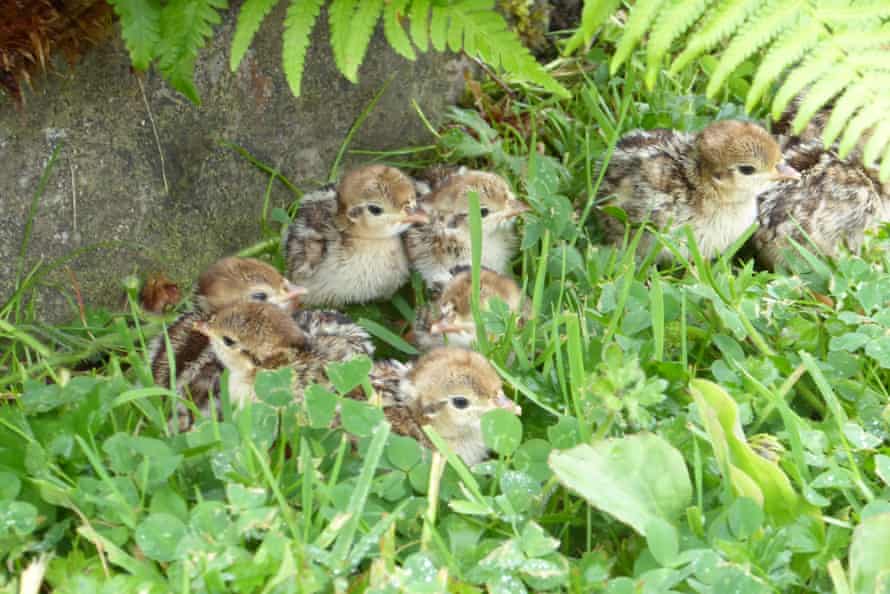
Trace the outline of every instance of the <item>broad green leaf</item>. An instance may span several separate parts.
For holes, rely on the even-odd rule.
[[[718,385],[707,380],[695,379],[690,382],[690,389],[703,424],[708,434],[719,468],[737,495],[747,496],[756,501],[773,520],[783,524],[794,521],[799,514],[812,511],[795,491],[786,475],[777,464],[758,455],[747,443],[739,419],[738,407],[734,400]]]
[[[336,396],[318,384],[314,384],[308,387],[304,393],[305,405],[309,418],[310,426],[314,428],[321,428],[330,426],[335,414],[337,403]]]
[[[679,551],[679,536],[677,530],[674,525],[663,519],[658,517],[652,517],[646,526],[646,537],[648,548],[657,562],[661,565],[667,567],[672,566],[676,559]]]
[[[20,491],[21,487],[21,482],[17,475],[10,472],[0,472],[0,501],[10,501],[16,498]]]
[[[267,493],[265,489],[258,487],[249,487],[236,483],[230,483],[226,485],[226,492],[227,498],[231,506],[238,510],[243,510],[257,508],[263,506],[267,500]]]
[[[36,508],[29,503],[18,501],[2,501],[0,504],[0,536],[7,534],[13,533],[19,536],[24,536],[33,532],[37,525],[37,519],[38,513]]]
[[[261,401],[266,403],[271,406],[278,407],[284,406],[290,403],[294,400],[294,396],[292,387],[293,371],[289,366],[274,370],[262,370],[258,372],[255,380],[254,387],[257,397]]]
[[[849,564],[850,582],[854,594],[883,594],[890,585],[890,513],[873,516],[858,525],[853,533],[849,554]]]
[[[500,455],[509,456],[519,447],[522,437],[522,424],[516,415],[506,410],[496,409],[487,412],[482,416],[481,423],[483,439],[487,447]]]
[[[163,513],[159,513],[150,515],[137,526],[135,533],[135,540],[146,557],[156,561],[169,562],[179,559],[182,553],[179,549],[179,545],[186,534],[186,527],[181,520],[169,514]]]
[[[341,395],[345,395],[367,380],[372,366],[371,360],[366,356],[361,355],[344,362],[337,362],[331,363],[326,366],[326,374],[333,385]]]
[[[386,449],[386,454],[387,458],[393,466],[406,472],[410,471],[415,465],[421,461],[423,452],[421,447],[415,439],[392,434]]]
[[[549,464],[560,482],[586,499],[590,504],[627,524],[643,536],[654,517],[673,523],[682,516],[691,501],[692,487],[683,457],[672,445],[656,435],[643,433],[616,439],[605,440],[592,445],[583,444],[566,451],[551,453]]]
[[[764,518],[763,510],[755,501],[747,497],[739,497],[730,505],[728,518],[730,529],[737,538],[742,539],[750,538],[762,525]]]
[[[521,549],[528,558],[542,557],[555,551],[559,548],[560,541],[549,534],[539,525],[535,522],[529,521],[522,530],[519,542]]]
[[[343,426],[348,432],[360,437],[368,437],[371,433],[372,428],[376,426],[384,417],[383,411],[379,408],[366,403],[346,398],[341,400],[341,419]]]

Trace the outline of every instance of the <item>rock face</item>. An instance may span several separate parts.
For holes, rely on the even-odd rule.
[[[279,170],[303,191],[323,182],[351,125],[390,76],[394,79],[350,145],[350,149],[391,149],[429,142],[429,135],[410,103],[414,98],[428,116],[439,114],[463,89],[462,64],[453,54],[423,54],[411,63],[394,54],[378,31],[359,73],[360,85],[352,85],[336,70],[329,45],[326,14],[319,16],[308,53],[300,98],[293,98],[281,70],[281,27],[285,10],[283,3],[265,22],[236,74],[228,70],[228,53],[235,21],[230,13],[199,60],[196,81],[203,103],[197,107],[173,90],[153,71],[140,80],[130,70],[129,59],[119,35],[90,53],[74,70],[42,76],[21,110],[0,98],[0,288],[0,307],[13,293],[29,208],[42,173],[55,146],[62,145],[38,208],[25,261],[25,271],[66,256],[87,306],[119,307],[122,302],[121,278],[161,270],[186,290],[200,271],[218,257],[232,253],[261,239],[260,219],[269,178],[237,153],[220,145],[220,140],[236,143]],[[39,291],[38,310],[45,319],[58,320],[72,316],[72,276],[60,266],[46,276]],[[270,206],[286,206],[295,196],[279,182],[271,184]],[[347,165],[370,157],[346,157]]]

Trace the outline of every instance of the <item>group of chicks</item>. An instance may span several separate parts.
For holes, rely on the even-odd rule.
[[[389,298],[408,280],[412,269],[419,271],[435,298],[419,309],[410,335],[424,355],[412,363],[384,360],[375,361],[370,380],[394,431],[430,445],[422,426],[429,424],[469,465],[483,460],[487,452],[481,433],[481,415],[498,407],[520,415],[521,409],[505,395],[499,375],[485,357],[471,349],[477,334],[470,306],[472,282],[470,267],[469,192],[479,196],[484,248],[480,278],[480,301],[484,306],[496,297],[519,315],[523,310],[522,289],[506,274],[519,245],[514,219],[528,208],[514,197],[506,181],[495,174],[461,168],[441,177],[433,188],[389,166],[371,165],[348,172],[338,183],[304,196],[298,214],[283,237],[287,279],[270,265],[255,259],[231,257],[216,262],[199,277],[195,290],[194,310],[181,315],[151,346],[153,381],[187,391],[203,409],[218,389],[223,368],[229,369],[228,395],[236,407],[255,399],[254,384],[258,371],[288,366],[292,369],[294,399],[302,400],[304,389],[315,382],[327,386],[326,365],[359,355],[374,356],[374,346],[366,331],[339,311],[304,307],[334,307]],[[186,425],[192,421],[183,410],[180,419]],[[350,397],[365,398],[364,391],[356,390]]]
[[[417,180],[390,166],[368,165],[349,172],[339,182],[304,196],[297,215],[283,237],[287,279],[264,261],[228,257],[212,265],[197,281],[193,311],[181,315],[151,346],[154,382],[185,390],[201,405],[218,389],[221,371],[229,368],[229,396],[237,407],[255,399],[254,381],[259,370],[292,367],[294,399],[300,400],[308,384],[327,384],[326,365],[359,355],[374,356],[374,347],[368,333],[340,311],[321,309],[390,298],[408,279],[412,270],[419,272],[434,298],[419,308],[409,336],[424,354],[412,363],[376,360],[369,379],[394,430],[430,446],[422,427],[428,424],[470,465],[485,459],[487,452],[481,432],[481,415],[498,407],[520,415],[521,409],[504,394],[501,380],[487,358],[472,350],[477,333],[471,309],[470,192],[478,195],[482,229],[480,285],[480,306],[487,307],[494,298],[504,302],[520,324],[529,316],[522,289],[507,275],[519,244],[514,221],[529,208],[515,198],[507,182],[496,174],[460,168],[429,182]],[[819,120],[799,137],[790,134],[791,113],[780,124],[778,140],[755,123],[719,120],[695,135],[667,130],[634,131],[619,140],[600,187],[599,218],[607,241],[620,246],[634,228],[644,224],[669,235],[688,227],[702,257],[713,258],[727,249],[755,222],[761,223],[751,240],[761,262],[768,267],[778,266],[788,239],[810,240],[830,256],[840,244],[856,250],[866,230],[882,220],[890,191],[862,161],[860,149],[845,160],[820,141]],[[653,247],[654,234],[642,233],[641,250]],[[672,252],[662,248],[656,256],[661,262],[672,260]],[[680,251],[688,250],[685,236],[676,235]],[[624,217],[603,206],[619,206]],[[363,390],[349,396],[365,399]]]
[[[600,187],[601,206],[617,206],[623,211],[626,221],[605,209],[600,219],[607,241],[620,245],[625,239],[626,231],[640,225],[649,225],[668,235],[674,235],[676,249],[686,258],[689,252],[683,232],[687,224],[703,258],[714,258],[726,250],[754,223],[759,223],[748,244],[760,265],[773,271],[783,265],[792,241],[825,256],[836,256],[841,246],[855,252],[861,247],[865,233],[890,218],[890,184],[880,182],[877,168],[865,163],[862,150],[870,135],[866,133],[857,148],[843,160],[838,154],[838,146],[826,147],[820,139],[831,114],[829,107],[821,110],[801,134],[793,134],[792,125],[800,105],[799,98],[792,103],[776,126],[775,137],[753,122],[717,121],[695,134],[664,130],[634,131],[619,140]],[[637,249],[647,252],[654,240],[652,233],[643,233]],[[675,253],[664,247],[655,256],[661,263],[672,260]]]

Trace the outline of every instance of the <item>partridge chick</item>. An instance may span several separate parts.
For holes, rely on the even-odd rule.
[[[273,267],[259,260],[233,257],[219,260],[202,273],[198,280],[194,296],[195,310],[182,314],[167,330],[172,349],[176,373],[176,390],[188,386],[194,399],[202,400],[218,378],[221,368],[214,356],[206,336],[194,330],[194,322],[206,320],[214,313],[225,307],[235,304],[248,302],[269,303],[284,309],[290,309],[298,297],[305,294],[305,290],[289,282]],[[162,335],[155,338],[150,346],[151,365],[154,381],[157,385],[166,386],[170,385],[170,372],[165,341]]]
[[[413,328],[414,341],[416,345],[425,351],[445,344],[446,338],[448,345],[469,348],[475,343],[476,330],[471,308],[472,282],[472,275],[469,267],[461,267],[454,271],[455,275],[438,298],[427,306],[419,309]],[[480,272],[480,305],[484,310],[495,297],[507,305],[511,311],[519,315],[521,323],[522,317],[528,313],[521,289],[511,278],[483,268]]]
[[[890,220],[890,183],[880,183],[877,168],[865,166],[862,161],[862,152],[859,146],[845,159],[840,159],[835,147],[825,148],[820,138],[831,113],[826,109],[818,113],[799,136],[792,134],[791,125],[800,102],[795,101],[786,111],[777,126],[785,156],[789,163],[801,172],[801,179],[781,181],[760,194],[758,217],[760,225],[751,239],[759,264],[773,270],[783,263],[789,238],[808,248],[807,238],[825,255],[834,257],[841,246],[853,252],[860,250],[866,231],[877,227],[881,222]]]
[[[331,361],[322,350],[316,348],[311,339],[286,312],[277,307],[262,303],[242,303],[225,308],[211,316],[208,320],[195,322],[195,329],[207,337],[217,358],[229,371],[229,392],[232,403],[240,407],[255,399],[254,382],[258,371],[290,366],[293,370],[293,388],[295,398],[299,400],[305,387],[312,383],[327,383],[324,367]]]
[[[435,349],[420,358],[404,376],[399,385],[399,404],[384,407],[384,412],[396,433],[412,437],[428,448],[433,447],[421,427],[429,424],[469,466],[478,463],[489,455],[482,436],[481,419],[483,414],[496,408],[503,408],[517,415],[521,414],[521,408],[504,395],[500,378],[484,356],[478,353],[463,349],[447,347]]]
[[[506,273],[517,250],[519,241],[514,228],[515,218],[530,209],[515,198],[506,181],[498,175],[479,171],[466,171],[451,175],[422,199],[422,206],[431,216],[431,222],[408,230],[404,237],[405,246],[412,264],[429,286],[439,289],[452,278],[451,270],[458,266],[469,265],[471,261],[471,242],[469,224],[469,191],[478,192],[482,222],[482,265],[500,273]]]
[[[783,162],[779,145],[765,130],[754,124],[737,121],[718,121],[696,134],[666,130],[634,131],[623,137],[617,145],[600,188],[601,196],[613,195],[605,204],[622,208],[632,226],[648,222],[663,231],[675,231],[688,224],[703,257],[712,259],[732,244],[757,218],[757,194],[776,181],[800,176],[795,170]],[[615,217],[603,215],[603,224],[606,240],[614,244],[622,244],[626,226]],[[641,249],[646,251],[654,238],[647,234],[641,241]],[[666,248],[659,255],[659,262],[670,261],[671,254]]]
[[[284,235],[283,246],[287,259],[287,273],[290,279],[308,289],[306,304],[338,306],[390,297],[409,277],[409,265],[400,237],[412,224],[427,222],[427,216],[416,208],[415,184],[397,168],[372,164],[347,173],[335,189],[331,188],[305,196],[296,218]]]

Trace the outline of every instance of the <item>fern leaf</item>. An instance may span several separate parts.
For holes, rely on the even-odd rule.
[[[346,55],[349,50],[349,43],[350,27],[356,6],[360,0],[333,0],[328,8],[328,17],[330,33],[330,40],[333,56],[338,69],[341,73],[345,73],[347,60]]]
[[[795,0],[788,2],[780,0],[770,10],[748,21],[745,25],[744,32],[734,38],[723,53],[719,63],[710,80],[705,93],[710,97],[714,96],[727,78],[744,60],[769,43],[784,30],[794,24],[799,18],[805,0]]]
[[[790,101],[806,87],[832,70],[834,66],[842,57],[840,50],[831,46],[824,46],[816,54],[802,63],[790,73],[778,91],[772,105],[772,115],[774,119],[778,119]]]
[[[161,7],[158,0],[109,0],[121,22],[121,32],[131,58],[131,62],[136,69],[142,71],[146,70],[154,56],[154,51],[160,36],[160,25]]]
[[[213,32],[213,26],[222,22],[218,11],[227,7],[227,0],[173,0],[162,8],[160,21],[161,33],[157,51],[159,58],[158,64],[162,74],[172,86],[184,94],[195,103],[201,103],[193,81],[194,64],[199,51]]]
[[[591,1],[589,0],[584,2],[583,10],[581,18],[581,26],[567,41],[563,53],[564,56],[569,55],[583,45],[589,40],[593,38],[594,34],[599,26],[615,11],[620,4],[620,0],[607,0]]]
[[[758,67],[746,99],[746,110],[751,112],[772,84],[786,69],[799,60],[806,53],[816,46],[823,30],[821,24],[805,18],[771,46]]]
[[[890,146],[890,119],[885,119],[878,124],[872,132],[865,145],[862,158],[863,162],[867,165],[874,164],[881,153],[886,147]]]
[[[869,82],[861,81],[848,87],[835,104],[824,130],[822,139],[825,146],[831,146],[839,136],[847,122],[852,118],[854,113],[872,97],[869,87]]]
[[[361,0],[358,5],[349,28],[349,41],[345,55],[346,67],[344,74],[349,81],[356,83],[358,78],[358,69],[364,59],[366,53],[383,7],[383,0]]]
[[[686,48],[673,63],[669,72],[673,75],[685,68],[694,60],[712,49],[730,34],[756,10],[763,4],[765,0],[725,0],[721,5],[709,13],[704,22],[698,27],[698,31],[689,40]]]
[[[413,0],[410,10],[410,32],[414,43],[421,52],[426,52],[428,48],[428,36],[429,24],[430,0]]]
[[[433,5],[430,22],[430,42],[435,50],[441,52],[445,51],[447,40],[447,32],[449,23],[448,10],[446,6]]]
[[[243,57],[250,45],[263,20],[273,7],[277,4],[278,0],[246,0],[242,6],[238,16],[230,53],[230,68],[232,72],[236,71]]]
[[[890,4],[883,0],[878,0],[871,2],[854,2],[850,4],[831,3],[817,4],[816,17],[823,22],[832,23],[845,23],[850,24],[858,22],[877,22],[890,16]]]
[[[407,34],[403,28],[401,23],[401,19],[410,0],[391,0],[384,5],[383,14],[384,34],[391,47],[400,55],[411,61],[416,60],[416,55]]]
[[[800,132],[818,111],[848,86],[855,77],[855,73],[842,66],[829,71],[816,83],[812,85],[802,100],[792,123],[793,128],[795,132]]]
[[[689,28],[694,21],[698,19],[713,0],[670,0],[669,4],[664,5],[658,14],[655,27],[650,35],[647,45],[647,67],[645,77],[646,86],[650,89],[654,88],[658,73],[660,72],[663,59],[671,48],[671,44]]]
[[[307,49],[310,42],[312,31],[324,0],[290,0],[284,23],[284,29],[282,37],[283,46],[282,53],[282,65],[289,86],[294,96],[299,96],[301,91],[301,82]]]
[[[631,12],[610,64],[610,73],[614,75],[625,61],[642,38],[661,6],[663,0],[639,0],[634,6]]]
[[[886,117],[886,105],[881,102],[873,102],[865,106],[849,123],[845,131],[839,144],[838,153],[841,158],[845,158],[857,144],[859,140],[867,130],[881,120]]]

